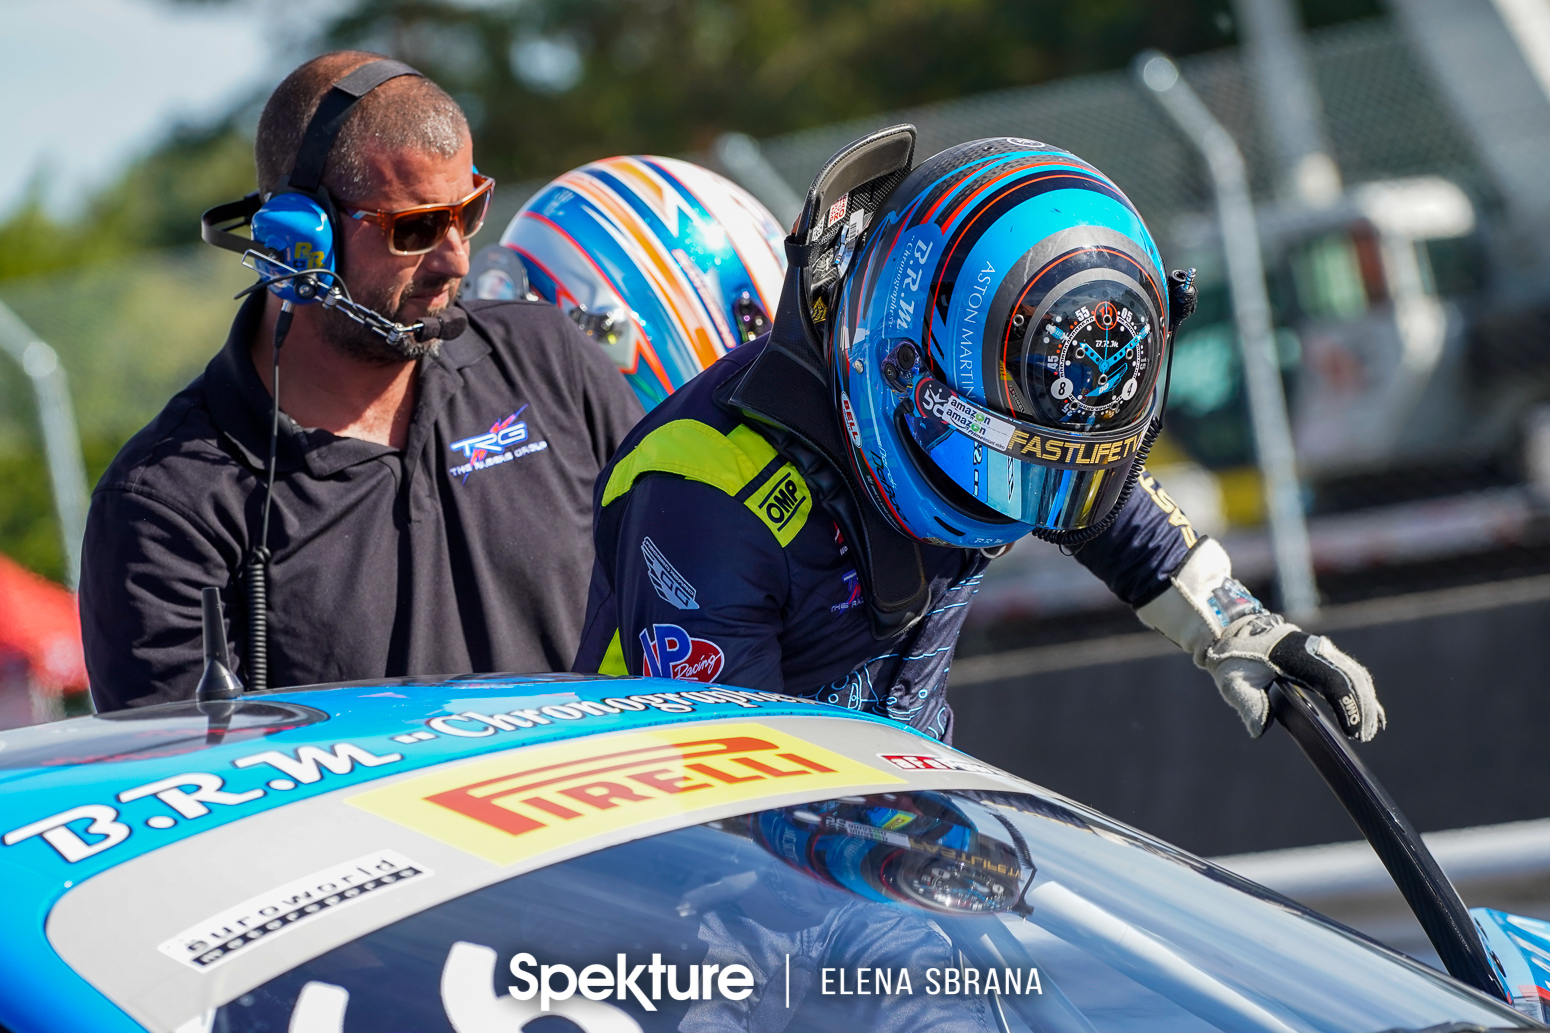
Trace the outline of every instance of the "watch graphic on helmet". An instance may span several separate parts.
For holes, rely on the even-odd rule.
[[[1128,496],[1158,428],[1169,335],[1169,284],[1153,239],[1133,205],[1102,173],[1067,151],[1030,140],[999,137],[951,147],[911,170],[875,212],[856,217],[865,237],[806,313],[826,346],[836,399],[857,477],[898,530],[933,544],[972,548],[1004,545],[1030,533],[1062,544],[1084,541],[1105,529]]]

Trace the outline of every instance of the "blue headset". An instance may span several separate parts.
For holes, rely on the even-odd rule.
[[[290,175],[285,176],[266,200],[256,191],[237,201],[217,206],[205,212],[200,224],[203,241],[241,254],[251,250],[265,253],[299,273],[293,277],[261,262],[259,271],[278,298],[293,304],[308,304],[320,298],[312,275],[326,272],[337,286],[337,259],[342,238],[339,218],[333,202],[321,181],[325,162],[349,113],[365,94],[393,78],[423,75],[408,65],[388,58],[365,63],[340,79],[321,100],[306,129]],[[252,239],[237,236],[232,230],[244,225],[251,226]]]

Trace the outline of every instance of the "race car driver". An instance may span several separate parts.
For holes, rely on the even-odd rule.
[[[1221,545],[1200,535],[1143,465],[1160,422],[1171,333],[1194,304],[1189,274],[1167,276],[1145,225],[1121,190],[1076,156],[1034,141],[1001,138],[956,145],[913,168],[914,129],[903,125],[852,143],[819,172],[787,247],[790,264],[772,334],[732,352],[651,412],[629,435],[597,482],[594,532],[597,558],[577,668],[772,689],[885,715],[950,742],[953,722],[945,693],[950,662],[968,604],[988,561],[1029,532],[1070,549],[1148,624],[1191,653],[1256,737],[1269,723],[1268,685],[1288,675],[1329,697],[1348,734],[1367,741],[1385,721],[1367,671],[1328,642],[1268,612],[1234,578]]]

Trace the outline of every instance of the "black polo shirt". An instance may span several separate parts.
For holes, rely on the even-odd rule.
[[[271,687],[368,678],[487,671],[568,671],[579,641],[592,566],[591,509],[594,479],[643,410],[605,354],[554,307],[541,302],[468,302],[469,330],[420,363],[417,404],[403,450],[300,426],[282,416],[271,526],[269,665]],[[235,668],[243,677],[248,623],[239,572],[259,533],[271,400],[249,355],[263,300],[255,295],[239,312],[224,348],[199,376],[121,450],[93,492],[84,548],[80,601],[87,664],[96,706],[104,710],[192,697],[202,668],[200,594],[207,585],[222,589]]]

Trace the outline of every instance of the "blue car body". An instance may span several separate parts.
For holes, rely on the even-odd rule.
[[[791,948],[775,933],[726,938],[725,930],[760,913],[742,895],[812,860],[781,856],[768,816],[814,821],[808,801],[894,810],[892,818],[830,819],[822,871],[803,870],[795,891],[822,895],[822,922],[852,923],[824,950],[863,966],[865,951],[842,943],[908,912],[886,947],[918,960],[985,917],[986,905],[927,901],[919,915],[886,869],[902,851],[877,855],[877,843],[919,844],[900,832],[901,811],[924,799],[962,825],[929,862],[940,884],[943,858],[968,858],[969,810],[999,810],[978,834],[1003,838],[996,867],[1021,900],[992,906],[1019,939],[992,928],[1003,961],[1026,949],[1050,965],[1037,994],[999,1011],[1003,990],[960,1000],[921,995],[910,1017],[867,1011],[869,1028],[1140,1029],[1125,1014],[1177,1012],[1207,1028],[1384,1029],[1458,1019],[1496,1028],[1526,1021],[1481,995],[1222,870],[885,720],[771,694],[647,679],[495,675],[298,689],[215,704],[171,704],[0,733],[0,1026],[9,1033],[286,1028],[238,1021],[284,996],[283,1009],[322,1008],[355,984],[309,972],[315,957],[351,950],[397,958],[380,937],[409,934],[417,917],[483,898],[555,873],[612,871],[642,899],[674,879],[664,922],[699,921],[699,940],[749,963],[784,948],[789,1008]],[[287,913],[254,900],[352,852],[387,859],[343,890]],[[687,880],[648,870],[669,846],[693,853],[732,834],[741,859],[718,880],[710,869]],[[450,948],[433,1026],[467,1032],[500,1026],[456,1015],[447,972],[497,951],[470,944],[471,933],[433,947],[437,959]],[[730,1002],[712,1002],[708,971],[704,998],[683,1028],[764,1028]],[[650,1007],[619,1026],[586,1017],[602,1007],[576,998],[569,1014],[580,1029],[642,1029],[662,1019]],[[1303,1003],[1290,987],[1326,979],[1334,999],[1371,987],[1367,1002]],[[486,969],[478,1014],[520,1016]],[[1111,974],[1139,1004],[1111,1013],[1101,1005]],[[807,1028],[827,1028],[828,989],[813,989]],[[218,936],[187,935],[205,918],[225,931]],[[1549,968],[1518,977],[1550,986]],[[628,925],[628,901],[607,904]],[[533,914],[542,893],[511,913]],[[1339,954],[1344,975],[1318,959]],[[1266,982],[1290,963],[1289,983]],[[257,916],[232,922],[238,903]],[[750,833],[746,812],[766,815]],[[660,842],[658,854],[627,853]]]

